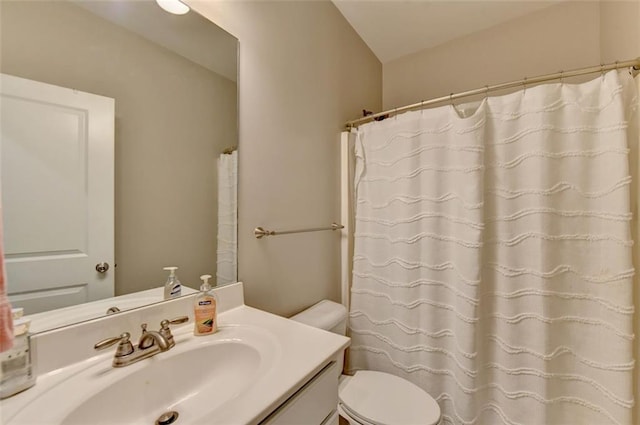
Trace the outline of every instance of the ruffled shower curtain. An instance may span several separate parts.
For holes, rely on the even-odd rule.
[[[469,115],[452,105],[409,113],[359,127],[356,140],[356,222],[350,326],[351,337],[350,370],[369,369],[386,371],[406,378],[428,391],[440,404],[445,424],[631,424],[633,400],[633,279],[628,132],[631,113],[636,113],[637,91],[630,73],[613,71],[584,84],[546,84],[505,96],[483,99]]]
[[[237,149],[229,154],[221,154],[218,160],[218,224],[217,247],[217,264],[216,281],[217,285],[237,282]]]

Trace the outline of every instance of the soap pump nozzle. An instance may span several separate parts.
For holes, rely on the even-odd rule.
[[[179,268],[174,266],[169,266],[162,269],[170,272],[164,287],[164,299],[168,299],[180,296],[181,294],[181,284],[176,275],[176,270]]]
[[[163,270],[168,271],[170,271],[170,273],[169,277],[175,277],[175,272],[178,268],[179,267],[171,266],[169,267],[164,267]]]
[[[209,275],[201,275],[200,278],[203,282],[200,288],[200,290],[206,292],[210,290],[211,290],[211,286],[208,281],[213,276]]]

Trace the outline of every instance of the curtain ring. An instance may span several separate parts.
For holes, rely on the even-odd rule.
[[[526,93],[527,87],[527,77],[524,77],[523,80],[522,84],[523,86],[523,93]]]
[[[422,100],[421,100],[420,104],[421,114],[422,116],[424,112],[424,102],[426,101]]]
[[[605,69],[604,71],[605,66],[606,65],[602,63],[600,64],[600,68],[601,76],[602,80],[604,80],[605,74]]]
[[[562,84],[564,83],[563,78],[564,80],[564,72],[562,69],[560,72],[560,83]]]
[[[485,98],[488,98],[489,90],[489,86],[487,85],[485,85]]]
[[[452,93],[454,92],[450,93],[449,97],[449,101],[452,106],[453,104],[453,97],[454,93]]]

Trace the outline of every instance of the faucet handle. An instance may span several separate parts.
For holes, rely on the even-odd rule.
[[[130,335],[128,332],[125,332],[120,335],[121,336],[108,338],[100,341],[94,345],[94,349],[99,350],[101,350],[113,345],[118,342],[123,341],[129,341]]]
[[[188,316],[180,316],[167,321],[166,319],[161,322],[161,326],[163,329],[169,325],[173,325],[185,323],[189,320]]]
[[[162,320],[160,324],[161,328],[159,332],[162,336],[164,336],[168,343],[170,348],[175,346],[175,342],[169,326],[170,325],[185,323],[189,320],[187,316],[179,316],[181,317],[174,318],[170,320]]]
[[[110,347],[116,343],[120,343],[119,344],[116,350],[115,357],[121,357],[130,354],[134,351],[133,346],[130,341],[130,335],[128,332],[124,332],[118,337],[113,337],[102,340],[95,344],[94,347],[95,350],[101,350]]]

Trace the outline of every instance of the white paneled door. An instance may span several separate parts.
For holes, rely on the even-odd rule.
[[[3,74],[0,74],[0,89],[0,157],[4,239],[9,299],[14,307],[22,306],[28,314],[114,296],[114,99]],[[108,269],[98,267],[100,263],[108,264]]]

